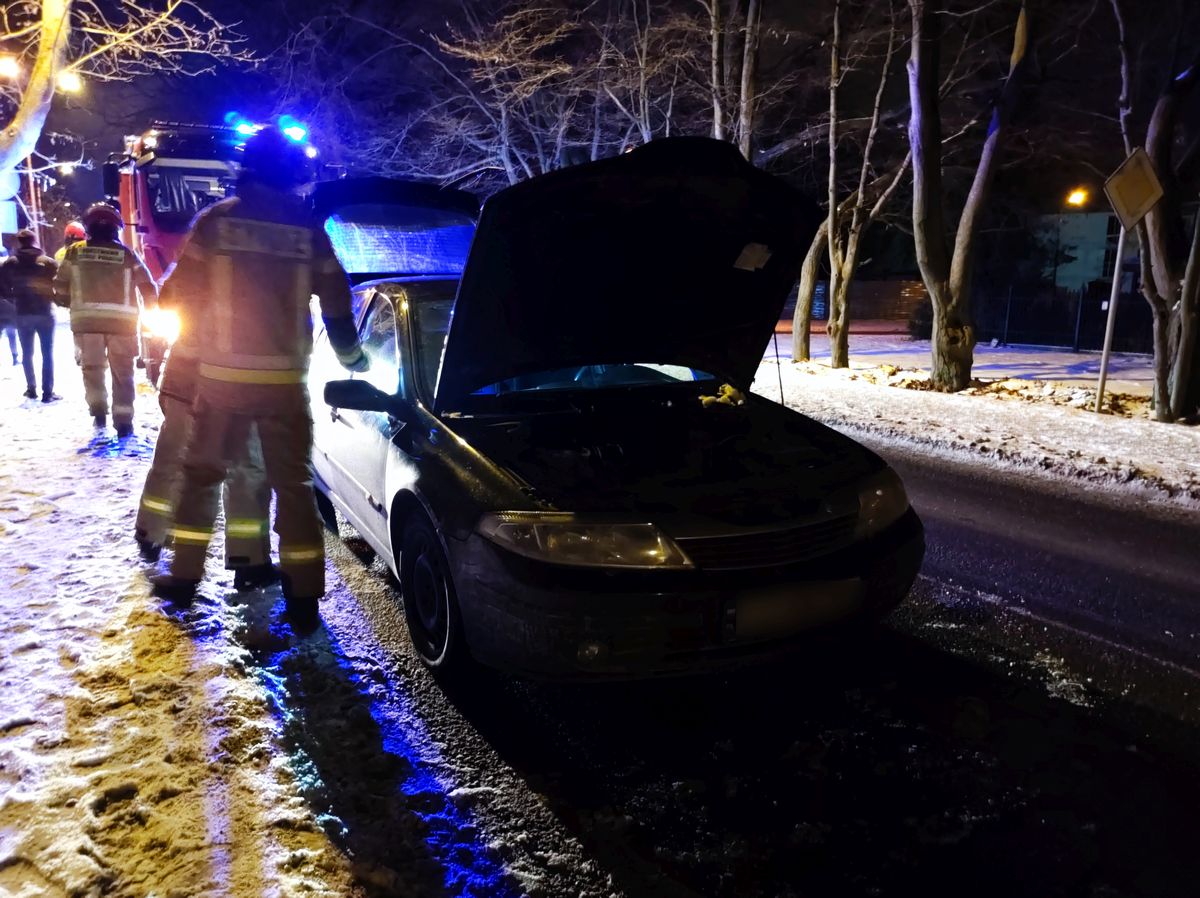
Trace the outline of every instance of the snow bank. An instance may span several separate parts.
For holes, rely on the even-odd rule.
[[[1071,480],[1099,489],[1130,489],[1149,497],[1192,506],[1200,505],[1200,428],[1161,424],[1142,418],[1124,418],[1087,411],[1086,389],[1022,380],[1018,388],[990,387],[950,394],[911,388],[910,378],[904,372],[835,370],[818,363],[796,363],[766,359],[760,367],[753,385],[753,391],[778,402],[781,398],[786,405],[848,433],[902,444],[925,451],[978,459]],[[1060,405],[1064,394],[1083,397]]]

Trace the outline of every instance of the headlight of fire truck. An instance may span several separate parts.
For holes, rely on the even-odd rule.
[[[175,311],[155,307],[145,310],[142,317],[142,327],[150,336],[164,340],[169,344],[173,344],[180,334],[180,320],[178,315]]]

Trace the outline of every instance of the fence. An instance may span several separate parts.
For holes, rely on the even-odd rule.
[[[977,305],[976,318],[980,343],[995,339],[1003,343],[1069,347],[1076,351],[1102,349],[1108,311],[1109,284],[1096,282],[1079,291],[1026,291],[1010,290],[1006,295],[982,294]],[[1114,351],[1144,353],[1153,352],[1152,316],[1150,308],[1139,293],[1124,293],[1119,300],[1113,347]]]

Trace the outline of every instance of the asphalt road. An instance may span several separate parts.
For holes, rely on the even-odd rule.
[[[909,601],[879,630],[855,639],[818,640],[791,662],[732,674],[629,685],[564,686],[534,683],[481,673],[455,685],[437,684],[415,661],[403,629],[394,583],[348,526],[328,544],[339,585],[322,614],[340,658],[336,683],[324,672],[319,693],[337,695],[346,715],[367,707],[379,733],[349,748],[335,718],[296,705],[297,738],[328,784],[328,812],[346,821],[367,894],[388,894],[372,885],[399,858],[432,854],[431,880],[461,856],[468,868],[437,894],[692,896],[1054,896],[1192,898],[1200,875],[1195,839],[1200,790],[1194,597],[1197,518],[1110,497],[1088,499],[1047,481],[900,455],[884,450],[901,471],[928,528],[928,564]],[[440,804],[440,849],[403,836]],[[373,772],[390,766],[408,771],[393,790]],[[388,819],[363,813],[390,792]],[[404,784],[433,763],[419,791]]]
[[[983,597],[986,601],[1016,609],[1048,626],[1071,631],[1078,639],[1091,642],[1097,651],[1119,651],[1200,683],[1200,512],[1150,502],[1131,492],[1090,493],[1050,478],[926,456],[888,446],[874,446],[899,472],[926,527],[928,550],[922,573],[926,579]]]

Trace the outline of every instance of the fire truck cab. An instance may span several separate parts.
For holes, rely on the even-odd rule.
[[[155,279],[159,280],[172,264],[193,219],[204,208],[233,194],[245,135],[230,127],[156,122],[146,133],[126,137],[124,153],[111,154],[104,167],[104,187],[108,200],[117,204],[125,222],[124,242],[141,256]]]

